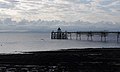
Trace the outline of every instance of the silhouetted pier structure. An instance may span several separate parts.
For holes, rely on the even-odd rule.
[[[63,32],[62,32],[60,28],[58,28],[57,32],[52,31],[51,34],[51,39],[68,39],[68,35],[67,37],[68,33],[67,31]]]
[[[116,41],[119,42],[120,35],[120,31],[84,31],[70,32],[64,31],[64,32],[60,30],[62,29],[58,28],[58,30],[56,32],[52,31],[51,34],[51,39],[72,39],[72,34],[74,34],[76,38],[76,40],[82,40],[82,35],[86,35],[87,36],[87,40],[91,40],[92,41],[94,36],[98,35],[99,37],[100,35],[100,40],[106,42],[107,40],[107,36],[108,38],[109,34],[115,34],[116,36]]]

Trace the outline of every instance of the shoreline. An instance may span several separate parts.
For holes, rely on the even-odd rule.
[[[83,51],[84,52],[84,51],[92,51],[92,50],[98,51],[99,49],[100,51],[109,51],[110,50],[110,51],[113,50],[113,51],[119,51],[120,50],[120,47],[110,47],[110,48],[107,47],[107,48],[103,47],[102,48],[81,48],[81,49],[80,48],[70,48],[70,49],[58,49],[58,50],[48,50],[48,51],[24,51],[23,53],[22,51],[19,53],[18,54],[57,53],[57,52],[61,52],[62,53],[62,52],[82,52]],[[17,54],[17,53],[16,53]]]
[[[74,48],[62,49],[48,50],[34,51],[16,51],[5,53],[0,53],[0,55],[7,55],[14,54],[12,55],[17,54],[28,54],[33,53],[37,53],[41,52],[39,53],[44,52],[54,52],[67,51],[76,51],[89,50],[112,50],[110,49],[115,50],[117,49],[118,51],[120,48],[120,47],[108,47],[110,48],[106,47],[98,47],[90,48],[92,47],[88,48],[84,47],[86,48]]]

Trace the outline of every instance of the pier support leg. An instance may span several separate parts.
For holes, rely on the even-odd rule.
[[[70,32],[70,39],[72,39],[71,34]]]
[[[119,32],[117,35],[117,44],[119,41]]]
[[[106,36],[104,36],[104,42],[106,42]]]
[[[52,31],[51,34],[51,39],[54,39],[54,31]]]
[[[78,33],[76,33],[76,41],[78,38]]]
[[[81,34],[79,34],[79,38],[81,41]]]
[[[54,33],[53,37],[54,35],[54,39],[57,39],[57,36],[56,35],[58,34]]]
[[[107,33],[101,33],[101,41],[104,41],[105,42],[107,41]],[[103,37],[105,37],[103,38]],[[104,40],[103,39],[104,39]]]
[[[65,39],[68,39],[68,34],[66,30],[65,33]]]
[[[92,33],[90,36],[91,36],[91,42],[93,40],[92,36],[93,37]]]
[[[89,35],[87,35],[87,40],[89,40]]]
[[[89,35],[87,35],[87,40],[89,40]]]
[[[88,35],[87,40],[90,40],[92,41],[92,35],[93,37],[92,33],[88,33],[87,37]],[[90,36],[90,39],[89,38]]]
[[[103,37],[101,34],[101,43],[103,41],[102,37]]]
[[[106,43],[107,40],[107,33],[104,33],[104,37]]]

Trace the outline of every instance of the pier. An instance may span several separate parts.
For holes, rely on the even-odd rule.
[[[73,39],[73,35],[72,37],[73,33],[76,40],[82,40],[82,35],[86,35],[87,36],[86,39],[87,37],[86,41],[87,40],[93,41],[94,36],[99,36],[100,40],[100,41],[105,42],[107,41],[107,37],[111,34],[115,34],[116,38],[116,42],[119,42],[120,36],[120,31],[83,31],[69,32],[65,31],[63,32],[59,27],[56,32],[54,31],[51,32],[51,39]]]

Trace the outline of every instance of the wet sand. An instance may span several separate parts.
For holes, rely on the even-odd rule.
[[[29,52],[25,52],[22,54],[1,54],[0,57],[0,68],[3,67],[5,67],[5,69],[12,67],[12,68],[16,68],[16,64],[17,66],[17,68],[23,68],[21,67],[28,68],[34,65],[38,71],[39,72],[64,72],[62,71],[67,72],[120,72],[120,48],[89,48],[87,49],[66,49],[55,51],[45,51]]]

